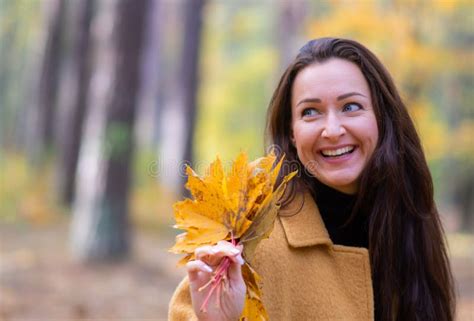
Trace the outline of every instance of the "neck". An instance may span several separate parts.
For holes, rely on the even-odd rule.
[[[366,217],[362,215],[352,215],[354,205],[357,198],[357,194],[348,194],[324,184],[314,179],[313,190],[313,196],[319,209],[321,216],[333,242],[335,244],[368,248],[368,234]]]

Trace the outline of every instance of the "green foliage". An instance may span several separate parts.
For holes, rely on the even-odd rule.
[[[308,3],[305,39],[327,36],[336,36],[355,39],[365,44],[377,54],[392,73],[418,129],[434,177],[438,200],[446,200],[446,195],[440,195],[441,184],[449,173],[443,170],[450,158],[461,159],[472,159],[472,143],[473,131],[472,85],[474,78],[474,55],[471,38],[474,13],[472,2],[463,0],[420,2],[408,0],[386,1],[342,1]],[[232,158],[241,150],[246,150],[252,158],[262,154],[265,114],[271,93],[278,77],[278,54],[272,33],[278,23],[278,7],[264,1],[258,3],[238,2],[211,2],[207,11],[203,52],[201,64],[202,81],[199,96],[199,113],[195,146],[196,159],[208,163],[218,152],[224,161]],[[469,161],[456,162],[468,167]]]
[[[15,123],[13,120],[24,124],[25,109],[28,105],[35,79],[32,71],[36,70],[33,66],[35,57],[38,56],[39,45],[39,40],[41,36],[41,15],[37,15],[41,10],[41,2],[38,0],[0,0],[0,107],[0,145],[10,145],[18,140],[18,136],[22,137],[24,133],[19,132],[14,128]],[[24,121],[17,121],[21,119]]]
[[[375,51],[393,74],[417,126],[435,179],[437,194],[451,189],[444,186],[454,170],[462,177],[473,169],[474,109],[472,103],[474,99],[474,55],[472,43],[472,22],[474,18],[474,4],[468,0],[428,1],[395,0],[366,1],[341,0],[308,2],[306,9],[307,20],[300,22],[306,27],[304,35],[295,35],[296,39],[307,39],[323,36],[342,36],[356,39]],[[246,151],[251,159],[262,155],[266,110],[281,69],[275,34],[279,20],[279,2],[264,0],[260,1],[208,1],[205,12],[198,98],[198,114],[194,145],[195,159],[202,164],[208,164],[218,153],[225,164],[242,150]],[[31,103],[36,95],[37,77],[46,32],[44,11],[45,0],[0,0],[0,144],[4,150],[18,150],[10,147],[22,147]],[[48,162],[43,171],[35,173],[22,155],[6,152],[0,160],[1,184],[0,188],[1,220],[25,219],[39,222],[59,212],[52,195],[52,164]],[[147,225],[161,224],[157,220],[167,224],[166,218],[170,217],[170,205],[177,198],[157,183],[157,171],[162,171],[154,153],[149,151],[139,151],[135,161],[135,178],[132,196],[132,210],[134,219]],[[128,129],[120,125],[112,125],[106,132],[106,148],[108,153],[117,155],[123,152],[132,136]],[[169,44],[160,50],[175,60],[178,55],[180,37],[170,36]],[[163,69],[167,72],[175,62],[170,61]],[[438,194],[440,200],[446,197]]]
[[[105,134],[105,152],[106,157],[115,160],[120,160],[126,152],[130,150],[130,144],[132,144],[132,139],[129,125],[119,122],[112,122],[107,126]]]
[[[253,3],[250,5],[233,10],[237,5],[226,5],[222,3],[211,3],[206,21],[203,54],[201,71],[203,80],[199,97],[199,111],[195,141],[195,151],[198,160],[208,163],[218,154],[225,160],[232,159],[241,150],[248,152],[250,158],[254,158],[263,154],[263,140],[266,110],[273,84],[271,77],[278,66],[278,56],[270,41],[271,27],[271,17],[264,12],[265,6]]]
[[[19,221],[40,224],[46,223],[59,217],[63,210],[57,204],[52,193],[52,168],[51,164],[45,165],[42,171],[36,171],[33,167],[29,165],[25,157],[15,153],[4,153],[0,159],[0,171],[1,175],[0,194],[0,221],[8,221],[6,222]]]
[[[178,199],[178,195],[175,195],[165,187],[158,183],[159,176],[163,174],[162,164],[157,160],[156,151],[146,150],[142,150],[135,154],[133,174],[134,179],[130,197],[131,214],[131,218],[134,223],[141,227],[155,231],[159,229],[162,235],[175,232],[168,227],[173,224],[172,215],[172,204]]]

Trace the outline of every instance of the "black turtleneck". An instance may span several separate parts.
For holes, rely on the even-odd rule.
[[[321,215],[330,237],[333,243],[342,245],[368,248],[368,229],[366,217],[360,213],[357,213],[353,220],[343,227],[350,217],[356,200],[356,195],[345,194],[315,180],[315,199]]]

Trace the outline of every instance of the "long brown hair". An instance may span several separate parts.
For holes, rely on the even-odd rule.
[[[332,38],[322,38],[310,41],[301,48],[298,55],[283,74],[270,102],[267,123],[268,137],[278,153],[285,153],[287,164],[298,164],[302,171],[289,190],[288,201],[304,188],[311,188],[313,178],[303,167],[291,142],[291,89],[296,76],[306,66],[333,58],[340,58],[355,63],[361,70],[369,85],[379,132],[379,139],[375,150],[362,174],[353,216],[359,211],[369,216],[369,246],[374,292],[378,304],[375,312],[376,320],[425,320],[450,321],[454,319],[455,309],[454,283],[447,254],[443,230],[433,196],[433,183],[416,129],[389,73],[374,54],[356,41]],[[293,166],[283,166],[282,176],[287,174]]]

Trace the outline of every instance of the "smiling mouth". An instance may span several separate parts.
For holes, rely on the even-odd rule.
[[[337,149],[331,149],[333,150],[328,149],[322,150],[320,152],[323,157],[332,158],[339,157],[348,154],[352,153],[355,149],[357,147],[353,146],[349,146],[341,148]]]

